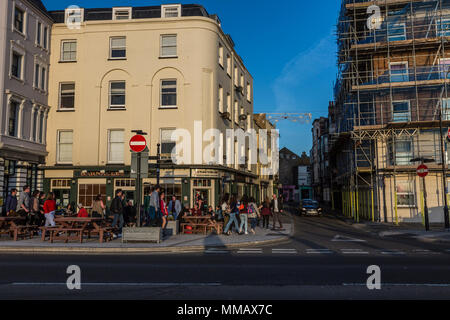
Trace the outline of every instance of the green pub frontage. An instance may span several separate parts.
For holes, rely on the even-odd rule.
[[[166,201],[171,195],[176,195],[183,205],[193,207],[196,197],[201,197],[209,206],[218,206],[222,195],[226,193],[235,194],[239,196],[246,195],[254,197],[257,201],[261,201],[259,178],[254,174],[219,166],[178,166],[161,164],[159,184],[166,194]],[[109,207],[117,189],[123,190],[127,199],[136,202],[136,179],[130,177],[130,166],[90,167],[59,166],[44,168],[44,192],[55,192],[58,208],[66,207],[69,203],[77,204],[82,203],[89,211],[97,195],[101,194],[105,204]],[[157,183],[156,165],[149,165],[149,178],[142,179],[142,188],[143,192],[141,202],[143,204],[143,199]]]

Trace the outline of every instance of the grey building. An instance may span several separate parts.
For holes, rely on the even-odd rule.
[[[1,0],[0,5],[0,67],[0,107],[0,195],[2,203],[10,189],[18,188],[20,192],[25,183],[31,185],[32,189],[42,189],[43,172],[38,167],[44,163],[46,153],[46,122],[49,109],[48,102],[48,79],[50,47],[50,37],[52,21],[43,4],[40,0]]]
[[[312,183],[315,199],[325,204],[331,204],[331,173],[329,167],[330,166],[329,159],[329,119],[322,117],[313,121],[312,135],[313,139],[313,146],[311,150]]]

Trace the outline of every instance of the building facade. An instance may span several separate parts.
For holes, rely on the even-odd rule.
[[[257,167],[251,153],[243,148],[237,152],[237,143],[233,137],[226,141],[226,129],[247,131],[253,128],[253,79],[235,49],[231,37],[223,32],[219,18],[210,14],[200,5],[161,5],[163,6],[92,9],[81,9],[74,13],[78,16],[78,27],[72,28],[65,23],[72,12],[65,11],[49,12],[54,20],[51,42],[54,49],[51,59],[49,102],[53,107],[49,113],[47,134],[48,150],[44,178],[45,189],[55,192],[60,205],[79,201],[89,208],[96,194],[102,194],[109,203],[116,189],[124,189],[129,199],[135,199],[135,180],[130,177],[131,154],[127,143],[136,129],[146,132],[150,156],[157,156],[157,144],[160,144],[163,158],[169,159],[176,144],[172,137],[175,129],[183,129],[191,138],[191,142],[183,153],[191,155],[192,161],[181,164],[163,160],[160,172],[160,184],[168,195],[176,194],[184,204],[192,205],[195,197],[202,196],[209,205],[218,204],[222,193],[257,195],[259,191]],[[220,163],[209,163],[202,158],[203,148],[213,139],[205,135],[205,130],[218,128],[226,142],[216,156]],[[150,162],[149,177],[143,181],[145,194],[156,181],[156,164]],[[245,160],[237,163],[238,157]]]
[[[298,189],[299,201],[302,201],[304,199],[312,199],[313,197],[312,179],[311,170],[311,164],[310,157],[307,156],[306,152],[303,152],[298,164]]]
[[[299,163],[301,158],[296,154],[287,148],[285,147],[279,151],[279,164],[280,162],[279,177],[280,177],[279,182],[281,186],[280,192],[283,196],[284,200],[290,202],[294,201],[297,202],[300,200],[299,195],[299,187],[298,183],[299,177]]]
[[[429,160],[430,173],[425,180],[431,222],[444,222],[443,204],[447,196],[448,182],[449,144],[446,137],[450,121],[448,86],[450,60],[448,38],[450,34],[450,1],[444,0],[429,1],[397,0],[376,2],[381,16],[375,17],[366,10],[374,2],[347,0],[342,2],[338,28],[338,56],[339,74],[335,87],[335,104],[329,112],[330,119],[333,189],[340,192],[338,207],[348,216],[386,222],[424,222],[424,190],[422,180],[416,175],[416,169],[420,162],[413,159],[424,158]]]
[[[27,184],[34,190],[38,189],[42,190],[43,174],[41,166],[45,162],[46,150],[46,127],[47,119],[50,108],[48,102],[48,78],[50,62],[50,43],[52,20],[41,1],[37,0],[2,0],[0,4],[0,66],[0,190],[1,203],[12,188],[16,188],[21,192],[23,187]]]
[[[312,135],[313,139],[311,154],[312,180],[312,185],[314,192],[314,199],[324,204],[329,205],[332,197],[330,185],[331,185],[331,176],[329,158],[329,119],[322,117],[313,121]]]

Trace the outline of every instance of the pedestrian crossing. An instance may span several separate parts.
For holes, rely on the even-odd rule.
[[[426,249],[414,249],[410,250],[392,249],[376,249],[372,250],[356,248],[340,248],[336,249],[322,248],[308,248],[301,250],[294,248],[239,248],[235,249],[219,248],[209,248],[204,250],[204,254],[209,255],[238,254],[236,255],[262,255],[264,254],[294,256],[292,255],[308,255],[312,256],[333,255],[356,256],[361,256],[373,254],[386,256],[423,255],[433,255],[450,254],[450,248],[442,251],[434,251]]]

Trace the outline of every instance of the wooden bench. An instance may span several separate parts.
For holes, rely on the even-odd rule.
[[[50,243],[53,243],[54,240],[62,240],[66,243],[70,240],[77,240],[81,243],[82,243],[84,230],[83,228],[53,228],[49,231],[50,233]],[[71,236],[72,233],[75,233],[75,236]],[[60,233],[65,234],[65,236],[61,235],[60,234]]]
[[[223,223],[216,222],[208,225],[207,228],[210,232],[214,231],[219,235],[223,233]]]
[[[13,236],[14,241],[17,241],[19,237],[27,238],[32,239],[34,233],[37,228],[37,226],[29,225],[18,225],[10,228],[10,234],[12,238]]]
[[[181,226],[181,233],[184,234],[185,232],[185,227],[187,226],[191,226],[192,228],[192,232],[193,234],[197,233],[201,233],[199,231],[204,234],[206,235],[207,234],[207,230],[208,224],[189,223],[182,223]]]

